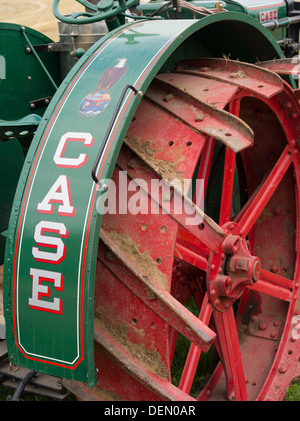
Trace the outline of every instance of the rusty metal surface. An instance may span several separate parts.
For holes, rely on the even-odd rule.
[[[202,209],[192,203],[188,196],[184,194],[184,187],[181,183],[181,178],[177,184],[178,179],[171,179],[165,178],[161,181],[161,185],[165,187],[159,190],[157,195],[151,197],[151,201],[155,201],[164,212],[171,215],[174,220],[176,221],[201,242],[208,250],[216,251],[219,247],[225,237],[225,231],[208,216],[204,213]],[[144,161],[147,167],[148,176],[145,181],[148,185],[148,191],[151,191],[151,179],[157,179],[159,174],[154,166],[150,163],[145,155],[140,152],[135,143],[132,142],[132,135],[129,141],[125,139],[125,143]],[[145,184],[142,186],[138,185],[140,178],[134,177],[134,169],[124,160],[122,154],[118,159],[118,163],[123,170],[127,172],[128,176],[135,180],[135,184],[142,189]],[[194,218],[196,223],[187,222]],[[187,184],[185,188],[189,186]]]
[[[84,401],[105,401],[107,397],[103,396],[101,396],[101,392],[99,392],[98,388],[90,389],[86,387],[83,383],[66,379],[63,380],[63,385],[75,395],[79,400]]]
[[[192,74],[227,82],[228,83],[250,91],[266,98],[270,98],[282,90],[282,81],[276,74],[254,65],[238,61],[234,61],[226,59],[214,59],[204,58],[197,60],[186,60],[179,63],[176,71],[186,74]]]
[[[126,204],[130,203],[138,191],[140,203],[156,203],[160,211],[153,215],[143,211],[135,215],[121,211],[117,215],[104,214],[100,235],[96,279],[95,312],[95,350],[98,379],[97,387],[90,391],[80,384],[65,383],[82,400],[134,399],[151,400],[189,400],[199,360],[214,339],[220,360],[214,373],[196,398],[200,400],[281,400],[298,365],[299,345],[295,337],[295,317],[299,315],[299,276],[294,253],[289,244],[295,244],[299,235],[297,221],[297,198],[293,191],[299,187],[298,150],[299,104],[292,90],[284,84],[271,99],[248,91],[210,79],[199,78],[198,93],[191,89],[195,76],[176,73],[171,83],[165,83],[172,75],[159,75],[158,89],[150,88],[137,111],[126,136],[112,179],[121,192],[134,181],[135,188],[127,191]],[[207,155],[211,153],[206,146],[212,139],[194,131],[187,118],[178,117],[178,91],[184,98],[183,105],[188,116],[195,96],[208,102],[209,90],[200,95],[200,89],[209,85],[211,90],[216,85],[210,101],[220,100],[212,112],[214,116],[229,102],[228,111],[234,115],[227,122],[245,121],[254,133],[254,144],[240,153],[247,180],[248,199],[233,216],[230,212],[234,177],[220,177],[214,185],[210,179],[205,180],[205,186],[210,191],[227,187],[229,194],[223,194],[215,205],[224,210],[219,220],[200,210],[198,214],[203,216],[203,225],[190,227],[185,222],[188,212],[177,215],[173,212],[163,212],[166,200],[170,205],[180,195],[175,186],[168,197],[161,192],[156,198],[151,193],[151,180],[167,180],[191,178],[198,168],[199,159],[207,160],[210,173],[217,172],[217,163]],[[178,388],[171,384],[171,370],[179,331],[191,344]],[[238,154],[224,155],[224,172],[234,172]],[[201,313],[199,319],[183,306],[193,296]],[[258,258],[264,270],[255,273],[254,266]],[[183,196],[189,210],[195,209],[191,200]],[[216,287],[221,305],[212,297]],[[216,149],[220,143],[216,139],[209,144]],[[247,252],[235,247],[235,238]],[[240,300],[236,314],[232,307]],[[119,194],[117,205],[124,204]],[[209,173],[198,171],[209,179]],[[184,195],[192,184],[190,179]],[[162,94],[163,99],[159,101],[156,96]]]
[[[111,357],[115,358],[120,365],[134,377],[136,378],[150,390],[159,396],[162,400],[177,401],[195,401],[195,399],[190,396],[171,384],[171,383],[163,379],[144,367],[133,358],[132,358],[130,354],[108,335],[99,328],[96,322],[95,331],[95,340],[108,352]]]
[[[294,58],[289,58],[260,62],[256,63],[256,65],[265,69],[267,69],[276,73],[279,75],[295,75],[297,79],[299,78],[297,77],[300,73],[299,64],[299,59],[300,58],[296,57]]]
[[[276,315],[266,314],[261,314],[258,316],[251,316],[248,326],[247,334],[259,337],[266,338],[276,341],[278,338],[282,328],[282,322],[276,319]]]
[[[201,349],[207,352],[214,340],[216,335],[203,323],[199,320],[170,294],[159,288],[155,281],[155,277],[151,278],[146,274],[142,272],[124,251],[120,248],[110,239],[109,235],[102,230],[100,233],[100,238],[109,248],[113,252],[114,256],[102,256],[102,260],[116,273],[120,273],[121,271],[116,258],[120,260],[129,270],[126,274],[123,268],[121,281],[125,283],[128,288],[148,306],[170,325],[180,332]],[[136,275],[133,278],[132,274]]]
[[[95,321],[96,365],[98,369],[98,386],[92,389],[86,388],[82,383],[64,381],[63,385],[83,400],[119,400],[123,399],[166,400],[194,400],[189,395],[201,353],[192,343],[199,337],[195,332],[205,324],[209,333],[214,332],[217,336],[216,345],[221,361],[198,396],[198,400],[282,400],[292,376],[299,376],[299,322],[300,316],[299,269],[296,265],[299,261],[299,187],[300,181],[299,136],[300,118],[298,101],[300,94],[286,86],[273,72],[280,74],[293,74],[292,60],[288,60],[247,65],[229,60],[211,59],[182,63],[163,99],[155,110],[145,99],[139,108],[128,132],[127,146],[123,146],[116,169],[115,182],[120,171],[128,170],[127,183],[137,177],[148,182],[154,178],[193,178],[200,157],[207,160],[209,169],[216,172],[218,164],[207,156],[205,147],[209,142],[205,135],[193,131],[188,117],[177,121],[172,105],[179,106],[178,99],[172,97],[174,92],[189,96],[185,105],[189,112],[194,95],[205,104],[194,117],[202,123],[202,112],[213,109],[213,116],[226,114],[217,112],[229,105],[230,112],[249,124],[254,132],[254,145],[242,153],[243,167],[246,173],[249,203],[235,220],[236,224],[250,215],[255,219],[249,234],[252,255],[260,256],[263,267],[260,279],[243,290],[235,317],[231,308],[223,313],[213,309],[202,289],[206,271],[212,270],[208,263],[209,245],[215,251],[227,234],[222,226],[218,229],[219,220],[206,219],[205,230],[200,236],[171,215],[117,215],[105,217],[100,237],[95,306]],[[177,335],[176,330],[186,333],[191,341],[191,348],[179,387],[173,386],[169,380]],[[140,261],[133,263],[133,253],[144,255],[152,268],[151,260],[162,274],[160,287],[156,286],[151,276],[145,277]],[[182,305],[193,296],[201,310],[202,323],[197,322]],[[291,160],[284,170],[280,180],[276,180],[279,158],[287,143]],[[130,258],[106,233],[113,232],[129,241]],[[275,187],[269,198],[261,188],[268,173]],[[254,95],[239,112],[232,104],[250,93]],[[22,23],[32,18],[32,6],[39,7],[43,3],[31,0],[27,16],[20,17]],[[3,2],[12,19],[19,18],[10,2]],[[208,190],[222,189],[225,182],[213,185],[206,180]],[[253,199],[256,195],[263,198],[256,212]],[[235,125],[237,118],[229,117],[228,126]],[[158,76],[160,80],[168,81],[170,74]],[[233,165],[227,162],[226,171],[233,172]],[[33,22],[36,30],[44,22]],[[211,227],[211,240],[205,233]],[[192,323],[192,333],[186,327]],[[234,234],[240,236],[240,227]],[[244,130],[238,122],[236,128]],[[104,242],[110,249],[103,248]],[[226,207],[225,199],[221,206]]]
[[[223,226],[213,219],[211,238],[207,235],[201,236],[181,222],[172,212],[150,216],[146,214],[105,216],[100,237],[113,252],[110,260],[103,249],[99,256],[98,278],[99,288],[96,317],[100,331],[106,333],[98,340],[102,344],[97,355],[99,369],[108,364],[114,375],[122,376],[128,385],[136,378],[139,396],[148,396],[155,389],[155,398],[171,398],[161,394],[161,380],[153,386],[150,380],[144,381],[151,365],[153,373],[170,382],[168,371],[172,364],[179,325],[175,323],[180,311],[180,306],[194,296],[201,314],[201,320],[217,334],[215,342],[221,361],[197,399],[202,400],[280,400],[297,366],[298,343],[290,338],[299,295],[298,282],[294,280],[294,253],[288,245],[295,237],[295,198],[291,190],[295,187],[290,170],[299,160],[296,141],[299,122],[299,107],[292,90],[284,84],[270,100],[260,95],[256,97],[244,89],[240,90],[235,86],[222,90],[223,84],[208,78],[203,86],[202,79],[197,88],[210,86],[213,92],[210,100],[221,99],[216,106],[222,108],[227,100],[230,112],[247,122],[253,130],[257,144],[241,152],[243,165],[247,175],[249,200],[231,222],[227,211],[223,213]],[[120,173],[126,172],[126,185],[135,180],[141,199],[145,194],[152,203],[150,181],[157,178],[171,180],[176,176],[180,179],[191,176],[195,171],[200,156],[215,168],[214,160],[208,159],[209,149],[204,147],[210,139],[197,134],[182,119],[178,120],[167,108],[174,100],[168,96],[159,107],[145,98],[138,109],[130,127],[117,163],[113,180],[120,185]],[[207,287],[210,292],[215,280],[223,276],[222,259],[230,265],[229,277],[235,278],[235,294],[229,288],[227,308],[225,298],[226,288],[218,291],[224,307],[213,306],[203,291],[203,284],[207,278]],[[190,394],[201,352],[191,341],[191,347],[182,376],[179,388]],[[143,277],[144,269],[136,253],[152,260],[166,277],[161,291],[155,287],[155,276]],[[219,226],[222,234],[217,260],[209,260],[209,246]],[[233,247],[235,235],[244,245],[242,222],[245,235],[249,233],[249,254],[242,253]],[[170,292],[178,302],[172,309],[174,317],[172,324],[166,317],[170,309],[162,306],[171,303]],[[111,388],[112,384],[107,378],[99,379],[99,390]],[[178,79],[171,81],[184,90],[184,75],[178,73]],[[113,387],[116,394],[127,396],[129,387]],[[280,252],[281,269],[271,263],[276,257],[283,243],[284,247]],[[235,153],[227,162],[226,171],[232,171],[236,157]],[[186,95],[196,94],[191,90],[190,75],[186,80]],[[259,273],[254,270],[257,255],[264,269]],[[139,359],[136,353],[141,345],[148,358]],[[229,194],[219,202],[221,207],[228,208]],[[234,179],[225,177],[221,189],[228,182],[229,193]],[[128,242],[124,250],[114,240],[122,238]],[[234,316],[232,304],[240,298],[238,313]],[[156,313],[155,329],[148,326]],[[153,339],[160,355],[153,355]],[[132,283],[137,276],[142,290]],[[244,262],[250,269],[244,272],[240,260]],[[163,81],[174,75],[159,75]],[[271,239],[275,237],[281,239],[279,246]],[[280,211],[283,202],[289,212]],[[116,365],[108,356],[112,354],[116,357]],[[207,102],[209,97],[208,91],[202,91]],[[190,316],[186,311],[184,320],[187,324]],[[212,188],[209,181],[205,180],[206,189]],[[162,195],[156,203],[162,208]],[[251,320],[261,321],[252,326]],[[117,256],[121,260],[117,264],[114,260]],[[219,144],[211,141],[212,148]],[[160,303],[159,311],[153,306]],[[285,234],[289,225],[290,235]],[[239,106],[245,96],[243,107]],[[118,336],[119,346],[114,342]],[[171,330],[166,334],[166,325]],[[112,232],[114,239],[107,236]],[[160,336],[156,330],[160,326]]]
[[[183,75],[169,74],[170,75],[157,76],[155,84],[146,92],[146,96],[153,102],[182,120],[196,130],[203,134],[211,136],[219,140],[235,152],[238,152],[252,145],[253,141],[253,134],[251,129],[237,118],[235,116],[201,101],[198,97],[195,99],[195,93],[187,89],[189,78],[193,80],[189,83],[200,85],[195,76],[188,75],[181,77]],[[221,92],[220,97],[222,101]]]

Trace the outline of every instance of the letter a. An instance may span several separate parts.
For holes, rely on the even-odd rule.
[[[75,208],[72,205],[68,178],[64,175],[61,175],[56,181],[42,201],[42,202],[38,203],[37,209],[39,213],[53,214],[53,206],[50,202],[61,203],[58,208],[58,214],[62,216],[74,216],[75,212]]]

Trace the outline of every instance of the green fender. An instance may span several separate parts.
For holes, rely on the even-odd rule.
[[[96,383],[93,349],[93,305],[95,269],[104,194],[92,178],[91,171],[108,129],[124,87],[130,85],[144,93],[157,71],[171,69],[177,59],[201,56],[226,54],[230,45],[212,45],[202,34],[212,32],[216,38],[216,29],[230,27],[241,30],[241,44],[247,31],[261,41],[257,46],[261,53],[249,50],[247,45],[240,45],[240,52],[247,50],[247,54],[252,54],[252,60],[283,57],[281,51],[267,31],[251,18],[237,13],[222,13],[200,20],[162,20],[140,21],[125,25],[110,33],[91,48],[80,60],[59,88],[39,126],[27,156],[17,189],[11,215],[6,246],[4,276],[4,303],[7,342],[10,362],[37,371],[85,382],[92,386]],[[96,175],[104,184],[110,179],[122,142],[141,97],[128,88],[111,126],[104,149],[96,169]]]

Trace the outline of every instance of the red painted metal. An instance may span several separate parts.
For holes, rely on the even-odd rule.
[[[188,355],[185,364],[182,374],[180,382],[178,387],[186,393],[190,393],[190,392],[195,375],[197,367],[200,357],[201,353],[201,349],[192,343],[190,347]],[[208,325],[210,321],[212,313],[212,308],[208,300],[208,295],[206,294],[204,298],[199,316],[199,319]]]
[[[96,364],[100,374],[96,394],[103,398],[107,394],[114,399],[143,400],[263,400],[282,400],[286,389],[298,367],[299,347],[298,335],[300,314],[299,261],[299,199],[300,171],[299,145],[300,107],[294,91],[275,74],[259,67],[229,60],[206,59],[182,62],[176,72],[158,76],[142,100],[129,129],[119,156],[113,177],[118,191],[127,188],[134,179],[137,190],[128,189],[127,204],[133,199],[137,191],[144,206],[154,204],[159,212],[152,214],[147,213],[104,215],[101,228],[96,279],[95,315]],[[193,184],[192,177],[202,179],[206,196],[205,210],[195,209],[204,222],[194,227],[185,222],[194,207],[187,194]],[[213,127],[226,128],[232,124],[237,134],[235,144],[200,128],[194,118],[201,112],[208,116],[210,131]],[[151,190],[151,180],[167,180],[167,184],[176,179],[189,179],[182,192],[175,188],[167,196],[162,190],[155,198]],[[182,334],[189,341],[176,388],[172,383],[171,369],[177,365],[177,344]],[[217,361],[213,357],[205,374],[206,383],[201,382],[201,390],[195,389],[202,360],[212,352],[216,349]],[[172,207],[167,211],[166,203],[174,204],[176,198],[186,204],[185,211],[178,216]],[[237,189],[240,196],[239,206],[233,204]],[[197,307],[193,314],[189,308],[192,298]],[[240,131],[240,126],[251,127],[250,131]],[[253,130],[254,144],[248,141]],[[215,218],[213,211],[218,207],[220,211]],[[123,202],[118,194],[117,207]]]
[[[291,152],[289,147],[287,146],[284,150],[281,156],[263,185],[252,200],[246,205],[246,209],[243,214],[241,218],[237,221],[240,228],[240,235],[244,238],[246,237],[254,224],[270,199],[275,190],[285,174],[289,167],[291,163]]]
[[[204,271],[208,270],[207,269],[207,260],[203,257],[199,255],[199,254],[188,248],[179,242],[177,241],[174,253],[174,257],[175,256]]]
[[[209,176],[213,155],[215,143],[215,139],[210,137],[206,140],[203,150],[202,154],[198,173],[197,178],[198,179],[204,180],[204,193],[206,190]],[[195,198],[199,193],[196,189],[195,194]]]
[[[257,66],[267,69],[276,73],[280,75],[295,75],[295,76],[300,74],[299,65],[299,60],[297,56],[293,58],[287,58],[281,59],[262,62],[257,62]]]
[[[219,221],[220,225],[222,225],[231,219],[231,215],[232,197],[234,178],[235,166],[235,153],[227,147],[225,154],[224,175],[223,181],[221,202],[220,211],[220,217]]]
[[[220,225],[224,224],[231,219],[231,215],[232,199],[234,179],[236,160],[236,156],[234,152],[227,147],[225,154],[224,171],[223,179],[222,194],[220,206],[220,214],[219,221]],[[229,103],[229,112],[234,115],[238,117],[239,116],[240,100],[236,100]]]
[[[262,280],[280,287],[284,288],[288,290],[291,290],[293,285],[292,281],[274,273],[266,270],[262,269],[261,274],[261,278]],[[275,269],[272,270],[276,270],[276,267]]]
[[[202,244],[199,240],[188,231],[183,228],[184,227],[179,226],[178,228],[177,237],[177,243],[181,244],[181,245],[185,246],[186,249],[190,249],[196,252],[203,263],[203,258],[207,258],[209,254],[209,249]],[[207,264],[206,267],[207,269]]]
[[[214,310],[214,321],[218,335],[218,341],[221,357],[222,364],[226,374],[226,386],[228,399],[233,400],[243,401],[247,400],[247,395],[246,384],[240,348],[234,314],[232,306],[230,309],[224,313]]]
[[[291,301],[292,295],[292,294],[291,290],[287,290],[287,289],[264,282],[264,280],[258,280],[253,286],[249,286],[249,289],[255,290],[255,291],[263,293],[278,299],[287,301]]]
[[[187,309],[176,300],[172,296],[156,285],[155,278],[149,279],[147,275],[141,271],[137,265],[110,239],[109,235],[102,230],[100,237],[106,246],[113,252],[114,256],[117,256],[120,262],[116,261],[116,259],[103,256],[100,257],[102,261],[105,261],[110,270],[117,274],[122,272],[123,276],[119,278],[131,291],[164,320],[185,336],[203,350],[207,351],[215,338],[214,332],[209,329],[206,324],[196,319],[196,316],[191,316]],[[119,266],[121,261],[129,270]]]
[[[204,77],[211,78],[218,81],[225,81],[230,84],[249,91],[266,98],[270,98],[274,95],[282,90],[282,81],[276,74],[268,71],[260,67],[238,61],[234,61],[227,59],[205,58],[193,60],[184,60],[178,64],[177,71],[186,74],[191,74]]]
[[[118,363],[123,365],[126,370],[130,372],[132,376],[137,378],[140,383],[146,386],[147,389],[152,390],[158,395],[160,399],[174,401],[178,401],[182,400],[187,401],[195,401],[195,399],[180,390],[168,382],[168,381],[153,373],[152,369],[147,369],[140,363],[130,355],[130,354],[108,335],[96,326],[95,329],[95,340],[97,341],[110,353],[111,357],[116,359]]]
[[[193,76],[177,74],[171,77],[164,75],[158,76],[155,81],[155,85],[148,90],[146,94],[153,102],[162,107],[183,121],[195,130],[219,140],[236,152],[240,151],[251,146],[253,142],[253,134],[251,129],[245,124],[231,114],[210,105],[201,101],[199,97],[195,98],[188,92],[194,92],[182,87],[184,81],[190,79],[194,80]]]

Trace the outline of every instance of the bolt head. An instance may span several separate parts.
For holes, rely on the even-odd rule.
[[[281,213],[281,209],[278,207],[276,207],[273,212],[274,212],[275,215],[279,216]]]
[[[271,272],[273,273],[277,273],[278,271],[278,266],[277,265],[273,265],[270,269]]]
[[[287,367],[283,366],[282,365],[279,369],[279,371],[282,375],[283,374],[287,372]]]

